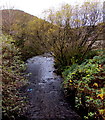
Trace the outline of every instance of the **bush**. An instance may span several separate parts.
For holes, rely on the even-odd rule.
[[[23,107],[25,107],[25,98],[20,94],[19,89],[20,87],[26,84],[26,79],[24,78],[22,73],[25,69],[25,65],[23,61],[21,59],[21,54],[19,50],[14,44],[14,40],[9,36],[1,36],[2,44],[2,86],[3,90],[2,94],[3,94],[2,102],[3,108],[2,107],[3,111],[3,118],[14,119],[15,115],[18,116],[20,116],[24,111]]]
[[[64,83],[64,87],[65,89],[76,90],[75,95],[75,106],[78,111],[82,110],[83,119],[88,119],[88,120],[92,119],[99,120],[104,120],[105,118],[105,103],[104,105],[105,99],[105,55],[99,55],[101,56],[96,56],[92,58],[94,59],[90,59],[85,62],[84,61],[81,65],[75,64],[70,67],[63,72],[63,77],[65,78]]]

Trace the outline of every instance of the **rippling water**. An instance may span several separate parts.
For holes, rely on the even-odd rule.
[[[62,79],[61,77],[56,75],[53,71],[54,71],[54,59],[53,57],[48,55],[49,54],[45,54],[41,56],[37,56],[27,60],[27,72],[30,73],[31,73],[29,77],[29,81],[30,83],[28,87],[27,86],[27,91],[29,99],[29,102],[30,106],[28,106],[27,116],[29,120],[80,120],[79,116],[73,111],[65,100],[64,97],[62,90]]]

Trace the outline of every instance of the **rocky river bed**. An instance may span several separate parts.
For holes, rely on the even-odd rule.
[[[54,73],[54,59],[51,55],[47,54],[45,54],[43,55],[38,56],[28,59],[27,62],[27,73],[30,73],[29,78],[29,84],[26,89],[28,95],[29,103],[28,108],[26,114],[28,120],[81,120],[78,114],[72,110],[70,106],[66,101],[64,97],[64,95],[62,85],[62,78]]]

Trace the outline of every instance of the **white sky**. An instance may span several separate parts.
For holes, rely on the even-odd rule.
[[[68,3],[72,5],[76,4],[80,4],[84,1],[87,1],[85,0],[0,0],[0,7],[5,6],[7,6],[4,8],[6,8],[10,7],[8,8],[14,7],[15,9],[19,9],[24,11],[30,14],[34,15],[38,17],[42,17],[42,13],[43,11],[48,9],[51,8],[59,7],[59,5],[61,5],[63,3]],[[101,2],[105,0],[97,0],[97,1]],[[95,1],[95,0],[91,0],[94,1]]]

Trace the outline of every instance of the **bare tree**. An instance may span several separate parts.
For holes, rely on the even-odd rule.
[[[2,9],[2,29],[4,33],[11,34],[12,32],[12,26],[15,20],[15,18],[14,7],[11,7],[7,5],[5,6],[3,6]]]
[[[69,5],[68,4],[64,5],[57,11],[50,10],[49,14],[48,19],[51,23],[57,25],[56,30],[53,29],[51,32],[50,37],[52,40],[54,44],[53,46],[53,50],[56,55],[54,55],[59,57],[57,59],[63,62],[63,64],[65,60],[66,65],[72,64],[70,62],[70,57],[72,60],[72,58],[80,60],[91,50],[93,45],[97,40],[99,36],[102,32],[103,27],[99,24],[102,20],[102,12],[100,6],[101,5],[97,2],[86,2],[81,6],[79,6],[73,7]]]

